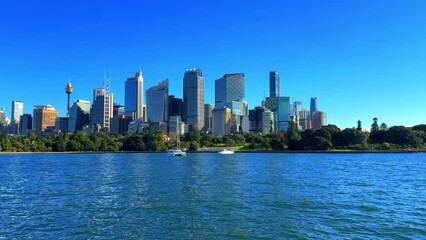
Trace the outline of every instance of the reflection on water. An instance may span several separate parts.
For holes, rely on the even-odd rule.
[[[425,223],[426,215],[426,154],[243,154],[225,155],[205,154],[189,154],[184,158],[167,157],[163,154],[78,154],[0,155],[0,238],[11,239],[103,238],[114,239],[138,238],[161,239],[262,238],[272,239],[289,238],[407,238],[420,239],[426,237]]]

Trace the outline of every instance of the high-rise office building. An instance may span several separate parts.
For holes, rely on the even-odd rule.
[[[4,122],[6,117],[5,111],[4,107],[3,109],[0,109],[0,123],[3,123]]]
[[[23,114],[23,102],[21,101],[12,101],[12,106],[11,121],[17,121],[19,122],[21,114],[22,116]]]
[[[290,120],[290,97],[285,97],[282,96],[278,97],[270,97],[266,98],[266,108],[272,111],[274,114],[275,119],[274,124],[275,124],[274,129],[278,131],[286,131],[288,128]]]
[[[243,101],[243,116],[249,115],[248,114],[249,111],[248,110],[248,102],[247,101]]]
[[[181,116],[177,115],[173,116],[170,116],[168,127],[169,127],[169,131],[168,129],[169,134],[174,135],[180,135],[184,133],[184,125],[182,121]]]
[[[305,109],[301,109],[299,112],[299,118],[302,119],[306,119],[310,118],[310,111],[309,111]]]
[[[51,105],[48,105],[44,106],[34,106],[33,113],[33,129],[38,132],[41,132],[45,130],[49,127],[54,127],[55,125],[55,121],[58,115],[58,113]]]
[[[299,114],[299,113],[302,109],[302,102],[300,101],[295,101],[293,104],[293,115],[299,117],[300,117]]]
[[[116,116],[120,115],[124,115],[125,113],[125,111],[124,106],[123,106],[118,103],[114,103],[113,106],[113,117]]]
[[[263,112],[269,110],[262,106],[263,107],[258,106],[251,110],[249,110],[250,131],[250,132],[257,133],[262,133],[263,129]]]
[[[90,101],[80,100],[76,100],[78,101],[74,102],[71,108],[69,113],[70,115],[68,125],[68,130],[69,132],[82,131],[84,126],[89,125],[90,121]]]
[[[168,99],[169,99],[169,116],[183,116],[183,101],[181,98],[177,98],[173,95],[170,95]]]
[[[57,117],[55,121],[55,131],[59,132],[66,133],[68,132],[69,122],[69,118],[67,117]]]
[[[110,124],[110,120],[112,116],[113,110],[113,93],[108,93],[106,89],[102,88],[97,88],[99,89],[94,89],[93,94],[93,101],[92,106],[90,112],[90,126],[95,127],[98,125],[105,130],[109,132]]]
[[[204,132],[211,131],[212,127],[212,112],[213,108],[212,104],[205,104],[204,107],[204,119],[205,117],[204,126]]]
[[[269,77],[270,97],[279,97],[280,95],[280,78],[279,73],[275,71],[271,71],[270,73],[269,71]]]
[[[203,75],[201,69],[190,69],[185,72],[183,80],[183,93],[184,115],[184,120],[188,126],[190,132],[193,128],[202,129],[204,125],[204,80]]]
[[[142,72],[140,69],[140,71],[136,73],[134,77],[129,77],[125,83],[125,112],[127,116],[131,116],[134,118],[142,118],[143,116],[143,107],[144,103],[143,88],[144,81],[142,76]]]
[[[299,120],[298,118],[299,127],[300,127],[302,131],[311,128],[311,124],[310,111],[309,111],[305,109],[301,109],[299,112]]]
[[[327,125],[327,121],[326,112],[316,111],[312,113],[312,128],[316,129],[320,129],[323,126]]]
[[[121,105],[117,103],[113,103],[113,117],[111,118],[110,129],[110,133],[115,134],[117,134],[126,135],[128,131],[128,127],[131,121],[132,123],[133,119],[131,116],[126,116],[124,106]]]
[[[150,88],[146,91],[146,95],[148,122],[165,122],[169,120],[168,94],[169,90],[168,79],[167,79],[154,86]]]
[[[265,134],[269,134],[274,131],[274,113],[271,111],[267,109],[265,109],[265,110],[262,114],[262,133]]]
[[[236,73],[234,74],[225,74],[222,78],[215,80],[215,107],[221,108],[223,105],[219,106],[220,103],[233,102],[231,101],[241,102],[245,96],[245,75],[242,73]]]
[[[23,114],[20,118],[19,126],[19,130],[20,134],[27,134],[28,132],[32,130],[32,124],[33,120],[31,114]]]
[[[212,110],[212,134],[216,136],[223,136],[230,135],[231,133],[231,116],[232,118],[231,110],[228,108],[216,108]]]
[[[313,112],[318,111],[318,104],[317,97],[312,97],[310,103],[310,112],[311,116],[310,116],[312,120]]]

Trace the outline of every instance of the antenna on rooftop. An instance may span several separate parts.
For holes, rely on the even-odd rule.
[[[104,77],[104,86],[107,94],[109,94],[111,90],[111,70],[109,70],[109,75]]]

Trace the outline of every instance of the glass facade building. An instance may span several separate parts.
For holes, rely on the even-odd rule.
[[[276,97],[280,96],[280,78],[279,73],[275,71],[271,71],[270,73],[269,71],[269,81],[270,93],[270,97]]]
[[[90,115],[90,101],[80,100],[75,101],[70,109],[70,115],[68,125],[68,130],[69,132],[82,131],[84,126],[89,125]]]
[[[140,71],[136,73],[134,77],[129,77],[125,83],[125,112],[127,116],[131,116],[134,118],[142,118],[143,116],[143,107],[144,103],[143,94],[143,83],[144,83],[142,75],[142,71],[140,69]]]
[[[169,117],[168,110],[169,110],[168,103],[168,92],[169,84],[167,79],[157,85],[150,88],[146,91],[147,111],[148,118],[148,122],[167,122]]]
[[[312,97],[310,103],[310,113],[311,115],[310,116],[312,120],[312,116],[313,112],[318,111],[318,106],[317,97]]]
[[[69,118],[67,117],[57,117],[55,121],[55,131],[65,133],[67,133],[69,128]]]
[[[29,131],[32,130],[32,118],[31,114],[23,114],[20,118],[19,127],[19,131],[21,134],[25,134]]]
[[[275,130],[280,131],[285,131],[288,129],[290,118],[290,97],[268,97],[265,104],[267,109],[271,110],[274,114],[275,120]]]
[[[190,69],[185,72],[183,80],[183,99],[184,111],[183,118],[184,122],[188,125],[189,130],[196,128],[200,130],[204,127],[204,80],[203,75],[201,69]]]
[[[225,74],[222,78],[215,80],[215,107],[220,107],[224,105],[218,106],[221,104],[232,101],[241,102],[245,96],[245,75],[242,73],[237,73],[233,74]]]
[[[293,104],[293,115],[299,117],[300,117],[299,114],[299,113],[302,109],[302,102],[298,101],[295,101]]]
[[[21,101],[12,101],[12,106],[11,121],[18,121],[19,123],[20,118],[23,114],[23,102]]]
[[[171,95],[168,97],[169,105],[169,116],[183,116],[183,101],[181,98],[177,98],[173,95]]]

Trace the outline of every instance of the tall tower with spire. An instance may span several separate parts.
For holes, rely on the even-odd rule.
[[[69,117],[70,109],[70,96],[73,91],[73,90],[72,86],[70,82],[68,82],[67,86],[66,84],[66,88],[65,90],[67,94],[67,117]]]

